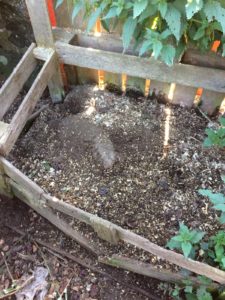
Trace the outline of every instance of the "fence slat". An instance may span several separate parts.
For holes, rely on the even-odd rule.
[[[54,39],[49,18],[47,5],[45,0],[40,0],[36,1],[32,0],[26,0],[26,3],[30,18],[35,37],[38,46],[43,47],[50,48],[54,48]],[[63,83],[59,67],[57,60],[55,62],[57,66],[55,73],[49,83],[49,89],[52,100],[56,103],[62,101],[64,93],[63,87]]]
[[[194,87],[198,88],[199,86],[214,91],[224,93],[225,89],[224,79],[225,77],[225,71],[214,69],[181,64],[174,64],[171,68],[160,61],[156,61],[151,58],[141,58],[133,56],[114,53],[100,50],[84,48],[76,46],[72,46],[61,42],[56,42],[56,49],[60,60],[65,63],[82,67],[86,67],[96,69],[102,69],[102,70],[120,74],[124,73],[130,76],[135,76],[146,79],[147,78],[158,80],[160,77],[160,81],[165,82],[172,82],[186,86]]]

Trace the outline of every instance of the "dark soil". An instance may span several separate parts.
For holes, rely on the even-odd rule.
[[[77,86],[63,104],[54,106],[49,101],[49,108],[40,114],[28,132],[23,132],[9,157],[12,163],[48,192],[57,197],[76,206],[135,232],[162,246],[178,231],[179,222],[184,221],[188,226],[206,231],[211,235],[218,227],[215,211],[211,209],[207,199],[200,197],[196,191],[200,188],[210,188],[216,191],[224,191],[221,175],[225,173],[224,152],[216,149],[204,149],[202,145],[205,128],[210,125],[204,117],[193,109],[186,109],[178,107],[169,107],[159,103],[155,100],[146,99],[140,96],[127,97],[104,91],[97,91],[91,86]],[[135,248],[122,244],[113,247],[99,240],[89,227],[71,220],[76,228],[97,244],[102,251],[107,254],[121,254],[155,264],[159,267],[171,268],[171,266],[157,258]],[[97,299],[139,299],[137,295],[126,298],[120,291],[106,298],[98,293]],[[165,139],[166,125],[169,125],[169,144]],[[43,225],[43,231],[47,236],[48,230]],[[40,104],[46,104],[49,100],[42,100]],[[157,292],[162,298],[162,291]],[[153,280],[147,279],[149,285]],[[79,250],[82,256],[83,251]]]
[[[81,299],[86,300],[103,299],[107,300],[116,299],[151,299],[143,294],[144,293],[151,295],[155,292],[154,288],[159,282],[126,272],[103,266],[97,263],[95,258],[74,242],[67,238],[63,234],[41,217],[40,217],[20,201],[16,199],[11,199],[0,198],[0,291],[9,288],[12,281],[6,267],[7,263],[10,272],[14,280],[19,279],[26,274],[30,274],[36,267],[41,266],[48,269],[50,274],[48,277],[48,297],[45,299],[58,299],[59,296],[58,291],[63,291],[68,283],[66,294],[69,300],[77,300]],[[34,241],[38,239],[47,242],[50,246],[55,246],[81,259],[84,263],[89,264],[96,268],[101,272],[107,273],[110,277],[98,274],[71,261],[60,255],[50,252],[46,248],[39,246]],[[24,232],[26,236],[22,237],[15,232],[13,228]],[[143,290],[143,293],[136,290]],[[3,254],[6,262],[3,260]]]

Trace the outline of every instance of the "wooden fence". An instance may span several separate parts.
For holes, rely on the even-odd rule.
[[[198,69],[188,67],[182,68],[168,68],[153,59],[148,59],[149,63],[145,66],[145,61],[140,65],[136,73],[131,70],[127,70],[124,66],[128,61],[121,57],[121,59],[124,63],[120,69],[116,68],[109,68],[99,61],[99,64],[91,65],[78,65],[74,59],[73,64],[76,64],[76,70],[73,68],[66,68],[68,78],[75,80],[80,83],[104,81],[106,83],[112,83],[120,86],[123,90],[126,88],[136,88],[142,91],[146,95],[153,93],[163,95],[168,102],[184,106],[191,107],[196,100],[201,101],[201,108],[206,112],[210,114],[214,112],[216,107],[219,107],[225,98],[224,91],[215,86],[213,82],[217,81],[217,75],[215,78],[215,73],[202,70],[202,73],[194,72]],[[82,12],[72,23],[71,14],[72,9],[70,1],[65,1],[55,12],[57,26],[71,29],[81,32],[77,36],[71,43],[78,46],[92,48],[111,52],[122,53],[123,49],[122,42],[120,38],[121,28],[119,25],[113,32],[109,34],[98,25],[93,29],[94,33],[87,35],[81,35],[86,29],[86,24],[82,18]],[[180,61],[184,64],[199,66],[225,70],[225,59],[212,52],[207,55],[191,50],[186,53]],[[98,52],[98,58],[107,59],[116,59],[118,56],[105,57],[104,53]],[[132,45],[125,53],[138,56],[138,51],[134,53]],[[93,68],[102,70],[106,72],[93,71]],[[155,73],[155,68],[160,69],[161,72]],[[71,60],[67,57],[67,63],[71,64]],[[149,72],[140,72],[143,68]],[[216,46],[211,50],[216,51]],[[192,83],[188,80],[192,77]],[[116,65],[113,62],[112,66]]]

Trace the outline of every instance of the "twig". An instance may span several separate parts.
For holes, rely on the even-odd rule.
[[[14,281],[14,279],[11,273],[6,259],[4,255],[3,254],[3,259],[7,269],[7,271],[12,281],[13,283]]]
[[[41,249],[37,244],[36,240],[33,240],[36,246],[40,252],[42,258],[46,267],[47,268],[49,273],[52,280],[54,280],[53,277],[52,273],[49,267],[46,259]]]
[[[199,106],[197,106],[197,108],[201,114],[208,122],[212,123],[211,119],[201,110]]]
[[[30,123],[34,121],[40,114],[40,113],[49,107],[49,104],[45,104],[47,105],[40,106],[42,107],[39,109],[31,115],[30,116],[27,120],[27,123]]]
[[[134,290],[139,293],[152,300],[161,300],[161,299],[155,296],[150,294],[146,291],[141,288],[125,282],[121,282],[120,280],[105,272],[100,270],[97,268],[91,265],[76,257],[69,253],[65,252],[65,251],[51,245],[38,239],[33,239],[36,243],[57,253],[64,257],[65,257],[86,268],[91,270],[92,271],[110,279],[130,289]],[[19,234],[23,234],[24,233],[16,228],[12,227],[10,228]]]

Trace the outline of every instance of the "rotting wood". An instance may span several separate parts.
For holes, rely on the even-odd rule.
[[[100,253],[95,246],[90,243],[88,239],[83,236],[78,232],[72,228],[69,224],[64,221],[56,216],[50,209],[46,207],[42,207],[34,205],[33,196],[11,179],[8,180],[8,181],[10,185],[15,196],[21,200],[33,209],[39,214],[46,219],[56,227],[68,236],[70,237],[86,249],[96,256],[98,256]]]
[[[113,230],[116,230],[120,239],[125,242],[133,245],[165,260],[200,275],[203,275],[221,284],[225,284],[225,272],[200,262],[185,258],[184,256],[173,251],[165,249],[134,233],[112,223],[111,222]],[[91,225],[91,218],[93,215],[77,208],[69,204],[64,205],[65,203],[42,192],[39,197],[35,200],[43,204],[47,200],[46,204],[52,203],[57,203],[57,210],[67,214],[68,215],[76,218],[81,221]],[[24,191],[28,190],[22,186],[25,179],[25,185],[29,185],[30,180],[24,175],[5,159],[4,158],[0,158],[2,164],[7,175],[10,173],[12,178],[11,183],[16,182],[16,186]],[[29,188],[29,194],[32,194],[32,190],[37,191],[38,184],[37,186],[34,182]],[[23,177],[22,178],[19,184],[17,184],[19,176]],[[38,212],[38,203],[36,203],[35,207]],[[44,207],[39,210],[43,213]],[[47,214],[45,217],[48,218]]]
[[[9,153],[21,132],[27,120],[35,107],[37,102],[41,96],[49,81],[56,70],[56,54],[52,50],[52,53],[46,62],[37,76],[34,82],[12,120],[6,131],[0,140],[0,154],[5,155]]]
[[[12,103],[33,71],[37,65],[37,58],[36,60],[33,54],[33,51],[36,45],[33,43],[28,49],[16,67],[13,71],[10,76],[5,82],[1,88],[0,91],[0,120],[3,120],[2,119]]]
[[[184,281],[187,280],[193,283],[191,284],[195,286],[199,286],[203,283],[200,280],[195,277],[191,276],[186,276],[180,273],[176,273],[166,270],[162,269],[158,269],[154,266],[148,263],[146,263],[125,257],[123,257],[118,255],[114,255],[111,257],[105,257],[99,258],[99,262],[112,266],[124,269],[135,273],[153,278],[157,279],[161,281],[171,282],[172,283],[184,284]],[[208,287],[211,289],[216,289],[220,286],[219,285],[215,283],[213,283]]]
[[[51,24],[49,18],[46,0],[40,0],[36,1],[32,0],[26,0],[26,3],[32,26],[37,44],[38,45],[46,48],[50,48],[54,49],[54,39],[52,31]],[[55,60],[55,72],[51,80],[48,84],[51,97],[53,102],[57,103],[62,101],[64,95],[63,82],[60,71],[59,64],[57,60]]]
[[[56,42],[56,50],[61,62],[72,65],[76,65],[82,67],[94,68],[121,74],[124,73],[130,76],[134,76],[142,78],[149,78],[157,80],[160,78],[160,81],[165,82],[172,82],[186,86],[206,88],[213,91],[221,92],[225,92],[225,85],[224,83],[225,71],[182,64],[176,64],[171,67],[168,66],[162,62],[157,61],[153,58],[141,58],[129,55],[124,55],[116,53],[93,49],[79,47],[60,42]]]

